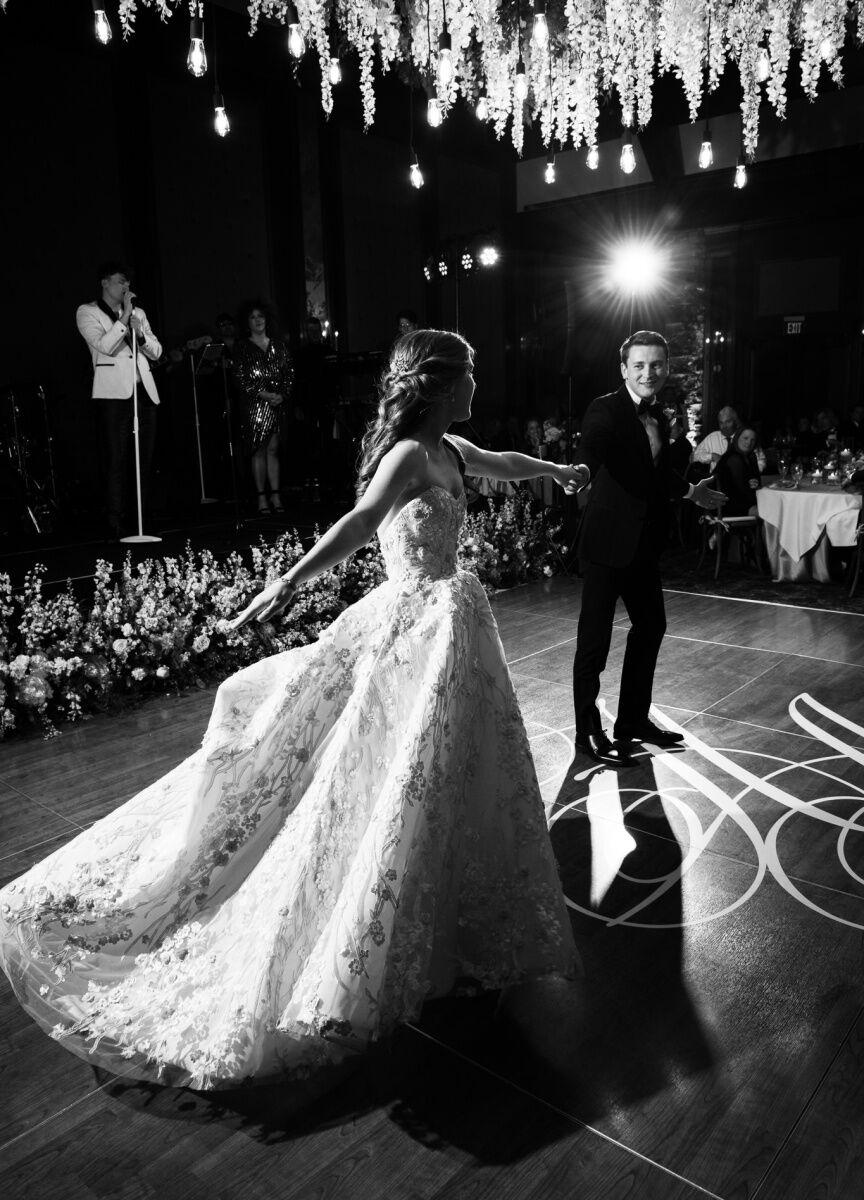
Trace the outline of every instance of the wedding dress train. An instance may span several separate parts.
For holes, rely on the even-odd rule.
[[[207,1089],[295,1073],[332,1062],[418,1015],[424,1001],[465,984],[494,989],[543,973],[577,974],[579,969],[526,735],[488,602],[476,577],[455,567],[465,500],[434,486],[407,504],[380,538],[389,578],[345,612],[312,644],[267,658],[223,682],[200,750],[0,892],[0,959],[24,1008],[67,1047],[117,1074]]]

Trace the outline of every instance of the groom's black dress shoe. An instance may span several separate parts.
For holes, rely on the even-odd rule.
[[[602,730],[597,732],[584,734],[577,734],[575,738],[575,748],[597,762],[607,765],[620,767],[635,765],[635,759],[631,756],[627,747],[614,744]]]
[[[684,740],[684,734],[662,729],[649,720],[646,720],[633,727],[615,727],[616,742],[625,743],[629,741],[647,742],[653,745],[668,748],[680,746]]]

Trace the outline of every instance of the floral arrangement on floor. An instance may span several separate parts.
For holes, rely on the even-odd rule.
[[[339,613],[385,579],[384,565],[377,547],[369,546],[299,590],[284,620],[230,632],[223,627],[256,592],[302,557],[305,549],[296,531],[285,532],[271,545],[262,540],[250,548],[248,564],[236,550],[220,561],[209,551],[188,550],[179,558],[147,559],[133,565],[129,555],[118,573],[106,560],[98,560],[90,602],[78,598],[71,588],[50,597],[43,593],[44,566],[28,571],[22,590],[14,593],[7,574],[0,574],[0,738],[38,723],[47,737],[58,733],[58,726],[147,695],[217,682],[261,657],[313,641]],[[475,572],[489,591],[553,573],[555,529],[546,529],[544,516],[523,493],[497,506],[494,501],[465,520],[459,565]]]

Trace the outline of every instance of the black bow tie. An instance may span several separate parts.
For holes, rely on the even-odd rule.
[[[636,411],[638,416],[642,416],[650,412],[655,405],[655,400],[653,399],[642,399],[639,404]]]

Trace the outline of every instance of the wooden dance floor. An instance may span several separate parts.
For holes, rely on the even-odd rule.
[[[586,976],[585,987],[540,982],[515,989],[496,1010],[494,997],[447,1000],[428,1005],[419,1023],[321,1088],[288,1086],[210,1095],[141,1086],[99,1074],[38,1031],[16,1005],[4,978],[0,991],[0,1192],[5,1198],[164,1200],[354,1200],[524,1200],[694,1200],[707,1196],[733,1200],[857,1200],[864,1192],[864,616],[667,592],[668,626],[655,688],[656,722],[685,731],[683,752],[644,752],[637,767],[614,773],[573,757],[570,676],[578,612],[579,581],[562,578],[503,593],[493,604],[529,731]],[[176,764],[199,744],[213,692],[197,692],[73,728],[58,739],[13,741],[0,747],[3,882],[11,878]],[[621,612],[605,683],[613,707],[628,622]]]

